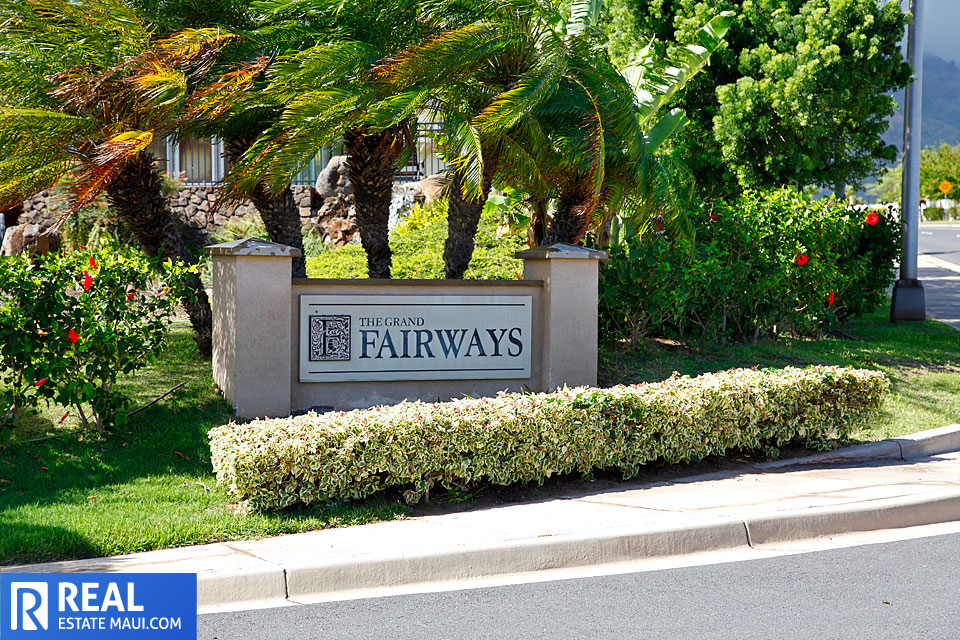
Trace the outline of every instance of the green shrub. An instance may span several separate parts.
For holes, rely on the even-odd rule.
[[[406,219],[390,232],[390,245],[393,253],[391,276],[400,279],[438,279],[444,277],[443,258],[443,246],[447,235],[446,200],[439,200],[427,206],[416,205]],[[497,237],[498,215],[485,213],[481,218],[475,242],[475,250],[464,279],[518,279],[522,273],[522,261],[513,257],[514,252],[526,248],[522,236]],[[329,249],[316,257],[308,259],[307,268],[309,277],[330,278],[367,278],[366,257],[360,245],[349,245],[341,248]]]
[[[902,225],[892,206],[863,212],[845,208],[846,220],[834,248],[838,266],[843,276],[841,285],[836,289],[837,304],[835,312],[841,320],[851,317],[858,317],[871,312],[885,302],[888,288],[896,277],[895,265],[899,260],[902,250]],[[876,214],[876,218],[871,217],[871,213]]]
[[[249,238],[269,239],[264,223],[257,212],[236,218],[231,218],[218,229],[211,234],[210,243],[214,244]],[[318,255],[327,249],[324,240],[314,228],[314,225],[305,225],[301,228],[305,255],[309,257]]]
[[[237,217],[232,217],[225,222],[211,234],[210,239],[211,243],[215,244],[228,242],[248,238],[259,238],[267,240],[269,239],[266,228],[259,215],[255,213]]]
[[[281,508],[295,504],[364,497],[386,488],[412,486],[404,496],[414,502],[438,483],[451,489],[482,481],[503,485],[547,478],[554,474],[617,467],[629,478],[644,464],[662,459],[669,462],[694,461],[733,449],[752,450],[784,444],[794,439],[819,440],[833,436],[844,436],[865,423],[878,407],[889,382],[881,372],[832,367],[812,367],[804,369],[762,370],[742,369],[690,378],[677,376],[661,383],[609,388],[565,388],[549,394],[502,394],[494,398],[467,399],[434,404],[416,402],[356,411],[263,420],[217,427],[210,432],[212,460],[217,477],[237,498],[259,508]]]
[[[126,398],[116,391],[117,376],[139,370],[160,352],[168,318],[174,311],[178,291],[190,269],[166,263],[161,280],[151,262],[135,252],[115,248],[52,254],[34,263],[26,255],[0,259],[0,428],[8,437],[17,418],[43,400],[74,408],[84,425],[89,425],[84,405],[92,410],[91,420],[100,430],[123,421]]]
[[[813,337],[834,327],[841,320],[873,311],[882,301],[893,276],[900,240],[900,223],[889,209],[876,212],[875,224],[867,224],[865,213],[843,207],[828,199],[812,201],[796,190],[784,189],[762,194],[747,191],[736,203],[717,202],[702,206],[688,215],[697,235],[694,243],[681,238],[672,243],[664,234],[649,233],[609,248],[610,260],[600,269],[600,334],[609,339],[634,339],[650,333],[685,339],[755,341],[759,336],[787,334]]]

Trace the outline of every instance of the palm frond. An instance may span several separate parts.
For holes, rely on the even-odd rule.
[[[675,51],[665,60],[655,58],[651,47],[647,46],[637,54],[631,62],[621,72],[634,89],[639,109],[639,119],[641,126],[646,128],[655,118],[660,108],[669,103],[673,97],[686,83],[692,77],[707,65],[711,54],[722,44],[722,40],[734,19],[733,12],[726,11],[713,18],[699,30],[697,37],[700,44],[688,44]]]
[[[22,108],[18,109],[0,108],[0,137],[9,145],[30,145],[32,140],[40,139],[45,143],[49,141],[77,136],[90,131],[95,124],[90,119],[51,110]],[[17,149],[10,147],[4,149],[8,154],[16,153]]]
[[[229,71],[194,93],[189,99],[188,106],[182,117],[183,121],[202,120],[215,120],[232,108],[237,103],[237,97],[252,87],[255,80],[267,67],[272,60],[264,55],[244,64],[240,68]]]
[[[157,61],[152,61],[149,69],[140,75],[132,77],[129,81],[132,85],[141,91],[144,99],[159,108],[173,108],[186,103],[188,88],[187,76],[177,69],[163,64]]]
[[[685,113],[682,109],[673,109],[657,119],[653,125],[644,135],[644,141],[648,153],[652,154],[656,154],[661,145],[671,136],[685,128],[689,121]]]
[[[498,165],[498,172],[507,183],[523,185],[526,190],[538,197],[551,197],[556,194],[548,178],[541,172],[542,160],[535,157],[528,149],[531,148],[509,134],[505,134],[499,139],[503,149]]]
[[[84,165],[77,173],[77,180],[70,188],[72,202],[68,213],[73,213],[93,202],[117,177],[127,162],[145,150],[153,140],[153,131],[128,131],[116,135],[97,146],[94,162]]]
[[[513,87],[497,96],[494,101],[474,118],[473,123],[480,132],[486,134],[493,132],[507,130],[532,111],[543,101],[554,94],[567,67],[565,61],[561,59],[547,59],[546,63],[520,78]]]
[[[62,156],[45,158],[16,156],[0,161],[0,210],[20,204],[32,196],[53,186],[71,168],[71,162]]]
[[[403,89],[427,79],[438,85],[468,74],[485,65],[499,52],[518,43],[520,39],[519,35],[490,23],[467,25],[444,32],[404,51],[377,68],[377,75],[393,87]]]
[[[571,35],[577,36],[582,34],[588,30],[594,28],[598,25],[600,16],[603,6],[603,0],[573,0],[570,9],[570,20],[567,26],[567,32]]]
[[[157,42],[157,48],[168,64],[175,65],[191,65],[206,69],[213,63],[224,48],[241,40],[242,36],[220,27],[203,27],[205,28],[185,29],[177,32]]]
[[[440,137],[440,143],[444,150],[445,160],[454,167],[460,177],[461,186],[464,196],[469,200],[477,200],[482,198],[483,188],[484,161],[483,154],[483,140],[479,131],[464,117],[460,114],[448,113],[445,118],[444,128]]]
[[[232,194],[248,194],[261,183],[270,191],[280,191],[317,153],[321,147],[337,142],[350,127],[356,125],[362,113],[357,107],[361,94],[354,86],[306,93],[287,106],[277,122],[261,135],[232,169],[225,181],[225,192]]]

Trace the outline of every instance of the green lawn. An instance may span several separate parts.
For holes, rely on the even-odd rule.
[[[265,514],[241,513],[226,492],[216,486],[210,467],[206,431],[229,420],[229,409],[213,387],[209,361],[197,357],[187,328],[175,327],[168,348],[158,364],[123,382],[138,407],[183,381],[185,387],[134,417],[126,428],[102,438],[75,430],[71,418],[57,426],[62,409],[52,406],[20,432],[11,446],[0,450],[0,564],[98,556],[176,546],[250,538],[403,517],[409,512],[403,505],[382,500]],[[894,386],[873,429],[856,436],[861,439],[878,439],[960,421],[960,332],[938,323],[891,325],[884,311],[843,327],[852,339],[830,338],[818,342],[785,340],[764,345],[691,347],[652,342],[635,349],[619,348],[601,353],[601,383],[659,381],[675,370],[688,375],[740,366],[778,367],[814,363],[846,364],[884,369]],[[59,430],[60,436],[31,440]]]
[[[185,387],[131,419],[129,426],[104,438],[74,430],[60,437],[14,443],[0,452],[0,565],[68,558],[90,557],[227,540],[253,538],[402,517],[406,508],[377,502],[267,514],[240,514],[224,490],[217,487],[210,465],[206,431],[229,420],[229,408],[213,387],[209,360],[198,358],[188,329],[174,328],[167,351],[158,363],[125,381],[124,388],[140,406],[182,381]],[[50,408],[20,439],[36,438],[37,432],[50,430],[62,414],[61,408]],[[61,425],[72,429],[70,418]]]
[[[924,323],[889,323],[889,307],[868,316],[848,322],[842,329],[843,337],[828,337],[818,341],[785,339],[758,345],[730,345],[684,346],[652,341],[635,348],[625,346],[601,352],[599,378],[602,385],[656,381],[669,377],[673,371],[690,376],[737,367],[776,367],[830,364],[879,369],[886,372],[893,384],[876,422],[870,429],[854,435],[859,440],[877,440],[960,422],[960,332],[944,324],[929,320]]]

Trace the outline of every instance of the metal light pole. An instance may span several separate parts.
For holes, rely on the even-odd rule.
[[[923,49],[922,44],[923,0],[910,0],[910,10],[913,16],[908,29],[908,40],[907,57],[914,70],[914,79],[906,89],[905,103],[901,215],[903,228],[903,250],[900,268],[900,277],[894,286],[891,308],[891,322],[925,320],[925,300],[923,287],[917,276],[920,150],[921,146],[921,113]]]

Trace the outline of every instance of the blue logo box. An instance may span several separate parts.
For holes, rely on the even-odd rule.
[[[64,574],[50,573],[0,573],[0,640],[35,639],[103,639],[138,638],[172,640],[195,640],[197,631],[197,591],[196,574],[97,573]]]

